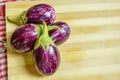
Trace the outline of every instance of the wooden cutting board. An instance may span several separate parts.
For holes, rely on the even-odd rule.
[[[17,26],[13,24],[6,21],[7,44],[7,51],[8,71],[8,80],[120,80],[120,0],[39,0],[41,1],[37,1],[29,2],[31,1],[19,2],[10,2],[6,3],[6,16],[14,16],[19,15],[22,11],[26,10],[33,5],[41,3],[44,3],[52,5],[55,9],[56,11],[57,17],[56,21],[63,21],[67,22],[70,26],[71,30],[71,34],[68,40],[63,44],[59,46],[58,47],[60,52],[61,58],[61,63],[59,68],[55,74],[51,76],[47,77],[43,77],[38,74],[35,69],[33,64],[32,57],[32,52],[29,54],[24,55],[14,52],[10,45],[10,37],[12,33]]]

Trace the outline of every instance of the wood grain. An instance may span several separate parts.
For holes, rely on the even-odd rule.
[[[61,58],[61,62],[60,66],[58,70],[54,75],[47,77],[43,77],[38,74],[35,69],[33,64],[32,57],[32,52],[29,52],[31,53],[25,55],[14,52],[10,45],[10,37],[12,33],[17,27],[17,26],[13,24],[6,21],[7,44],[8,75],[8,80],[60,80],[120,80],[120,0],[57,0],[59,1],[53,0],[42,0],[38,1],[34,1],[14,2],[10,2],[6,3],[6,16],[14,16],[19,15],[22,11],[26,10],[31,6],[40,3],[46,3],[51,5],[55,8],[57,17],[55,21],[59,21],[61,20],[67,22],[70,26],[71,30],[71,34],[68,40],[63,44],[59,46],[58,47],[60,52]]]

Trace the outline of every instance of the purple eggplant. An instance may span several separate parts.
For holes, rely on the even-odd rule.
[[[51,75],[55,73],[59,65],[59,54],[57,53],[59,53],[56,47],[52,45],[49,45],[48,48],[48,50],[45,50],[43,46],[39,46],[34,52],[34,60],[37,71],[42,75],[47,75],[45,76],[50,75]]]
[[[54,29],[50,31],[49,32],[49,36],[52,38],[56,45],[57,45],[61,44],[67,40],[70,34],[70,28],[68,24],[64,22],[59,21],[51,25],[54,26],[52,25],[57,26],[60,28],[58,29]]]
[[[10,42],[13,49],[18,52],[27,52],[33,49],[34,44],[37,38],[40,34],[40,27],[36,25],[30,24],[26,24],[18,28],[12,33]]]
[[[49,37],[47,27],[44,22],[43,25],[43,33],[39,37],[35,43],[34,48],[33,54],[35,66],[37,70],[41,75],[48,76],[54,74],[58,68],[60,61],[60,57],[59,52],[57,48],[51,38]]]
[[[43,20],[44,21],[48,24],[47,25],[53,24],[56,16],[55,15],[55,11],[53,7],[47,4],[38,4],[36,5],[35,5],[30,8],[26,11],[25,11],[21,14],[19,14],[21,15],[15,18],[12,18],[8,17],[8,21],[14,23],[18,25],[22,25],[28,23],[41,24]]]

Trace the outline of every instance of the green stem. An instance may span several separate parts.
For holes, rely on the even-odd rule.
[[[44,36],[48,36],[48,29],[46,24],[43,20],[42,25],[43,23],[43,34]]]
[[[38,38],[35,43],[34,48],[35,49],[39,47],[41,45],[46,51],[48,48],[49,44],[55,45],[53,41],[49,36],[48,32],[48,28],[46,27],[48,27],[45,22],[43,22],[42,29],[43,30],[42,33]]]
[[[48,26],[47,25],[48,31],[54,30],[55,29],[56,30],[60,28],[57,26]]]
[[[20,26],[21,24],[19,22],[19,18],[18,17],[14,18],[7,17],[8,22],[10,22]]]
[[[10,22],[20,26],[26,23],[27,21],[26,15],[26,11],[24,11],[24,13],[23,11],[21,15],[20,13],[20,15],[13,18],[9,17],[7,17],[7,20]]]

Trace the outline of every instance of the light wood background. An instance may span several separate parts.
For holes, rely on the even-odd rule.
[[[71,30],[71,34],[68,40],[63,44],[58,47],[60,52],[61,58],[61,63],[59,68],[55,74],[51,76],[47,77],[43,77],[38,74],[35,69],[33,64],[32,57],[32,52],[29,53],[31,54],[24,55],[14,52],[11,48],[9,43],[10,37],[10,36],[13,31],[17,26],[13,24],[6,21],[7,44],[7,48],[8,52],[7,51],[8,69],[8,80],[120,80],[120,0],[39,0],[41,1],[33,2],[28,2],[30,1],[22,2],[13,2],[15,3],[10,2],[6,3],[6,16],[15,16],[19,14],[23,11],[28,9],[30,6],[41,3],[46,3],[51,5],[55,8],[57,16],[56,22],[58,20],[67,22],[70,26]]]

